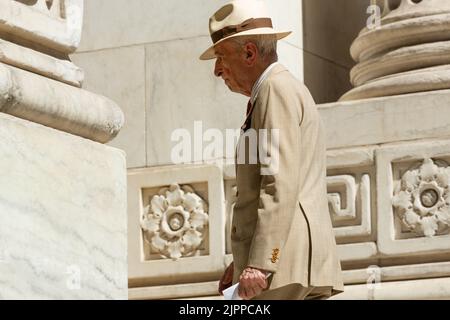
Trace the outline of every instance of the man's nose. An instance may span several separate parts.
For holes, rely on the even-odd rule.
[[[220,77],[221,76],[223,71],[222,72],[222,67],[218,60],[216,60],[215,66],[214,73],[216,77]]]

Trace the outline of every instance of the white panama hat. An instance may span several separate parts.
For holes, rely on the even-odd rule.
[[[255,35],[276,35],[278,41],[292,33],[289,31],[277,31],[273,29],[272,21],[268,13],[265,3],[260,0],[234,0],[225,5],[216,12],[209,20],[209,29],[213,44],[200,56],[200,60],[208,60],[216,58],[214,49],[217,44],[227,39],[240,36]]]

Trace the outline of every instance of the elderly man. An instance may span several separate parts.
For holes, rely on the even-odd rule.
[[[277,40],[286,37],[291,32],[278,32],[273,29],[272,22],[262,1],[254,0],[235,0],[222,7],[210,19],[210,32],[214,44],[199,58],[203,60],[216,59],[214,74],[222,79],[231,91],[250,97],[245,123],[242,127],[242,133],[237,158],[241,159],[242,154],[248,154],[250,146],[241,140],[247,131],[274,130],[278,132],[279,139],[263,146],[257,138],[258,150],[268,154],[271,162],[262,161],[260,152],[256,163],[236,162],[236,175],[238,195],[233,214],[231,239],[232,243],[233,263],[228,267],[219,283],[219,293],[232,284],[239,282],[239,295],[244,299],[323,299],[343,291],[340,263],[337,256],[336,247],[328,207],[326,184],[326,151],[323,127],[313,99],[305,86],[291,75],[277,60]]]

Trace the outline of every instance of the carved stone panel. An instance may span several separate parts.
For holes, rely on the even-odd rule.
[[[334,220],[342,221],[343,220],[352,220],[356,218],[356,192],[357,194],[355,178],[350,175],[342,175],[340,176],[333,176],[327,178],[328,193],[328,200],[330,213]]]
[[[225,225],[224,192],[221,168],[211,165],[184,165],[176,166],[131,170],[128,176],[128,239],[129,287],[154,286],[206,281],[219,276],[223,270],[225,255]]]
[[[338,243],[352,243],[370,240],[372,239],[373,199],[375,199],[374,194],[373,181],[374,171],[373,150],[369,148],[364,149],[351,149],[328,152],[328,172],[327,183],[329,207],[335,233]]]
[[[426,254],[450,254],[450,232],[449,228],[450,218],[450,199],[449,194],[450,182],[449,178],[450,174],[448,165],[450,161],[450,141],[435,141],[426,143],[414,143],[393,147],[385,147],[377,150],[377,165],[378,175],[377,179],[378,191],[378,243],[380,251],[386,255],[409,256],[419,255],[424,258]],[[414,248],[414,252],[410,251]]]

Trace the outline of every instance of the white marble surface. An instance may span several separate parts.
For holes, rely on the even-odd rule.
[[[120,106],[125,115],[125,123],[118,136],[108,144],[119,149],[126,151],[128,168],[145,167],[146,163],[146,134],[145,95],[146,86],[145,85],[146,78],[145,71],[145,48],[141,46],[118,48],[98,52],[80,53],[72,55],[73,61],[85,70],[86,76],[83,86],[84,89],[109,97]]]
[[[363,167],[372,166],[374,163],[374,151],[375,147],[362,147],[358,148],[352,148],[331,150],[327,151],[327,167],[330,171],[330,169],[346,168],[358,167],[363,166]]]
[[[45,7],[36,8],[32,2],[28,1],[28,5],[22,1],[0,1],[0,29],[3,35],[6,33],[13,37],[26,39],[26,45],[32,47],[36,44],[40,47],[42,47],[58,51],[59,56],[63,53],[71,53],[75,51],[79,44],[82,31],[83,19],[83,12],[84,0],[65,0],[63,6],[58,10],[45,10]],[[58,5],[60,1],[52,1],[52,7]]]
[[[298,47],[292,44],[288,40],[284,41],[278,41],[278,52],[279,62],[289,69],[294,76],[298,79],[302,81],[304,80],[303,73],[303,51]]]
[[[450,98],[450,90],[443,90],[439,91],[428,92],[391,97],[380,98],[365,100],[321,105],[319,109],[327,130],[327,145],[329,149],[387,143],[411,140],[450,137],[450,128],[448,121],[450,114],[450,106],[448,102]]]
[[[277,0],[264,0],[266,3],[273,22],[274,27],[275,29],[284,31],[285,30],[292,31],[292,34],[285,38],[285,41],[294,46],[298,48],[303,48],[303,2],[306,0],[285,0],[281,1]]]
[[[369,242],[365,243],[355,243],[338,245],[338,252],[341,262],[355,261],[362,260],[366,260],[376,258],[378,253],[377,246],[374,242]]]
[[[73,60],[86,71],[85,89],[107,96],[120,105],[125,114],[125,124],[118,135],[110,144],[126,151],[128,168],[136,168],[154,165],[171,164],[170,151],[175,144],[169,140],[174,129],[185,128],[192,132],[194,121],[204,121],[204,128],[234,129],[239,128],[242,124],[247,102],[245,97],[230,92],[223,82],[213,75],[213,61],[200,61],[198,58],[203,48],[208,46],[209,40],[208,36],[187,40],[179,40],[148,45],[109,49],[96,52],[80,53],[72,55]],[[279,46],[280,61],[298,78],[302,79],[302,50],[283,40]]]
[[[208,20],[221,6],[229,2],[229,0],[191,0],[187,2],[176,0],[161,1],[157,0],[128,0],[125,6],[123,0],[90,0],[85,2],[85,14],[83,32],[79,51],[91,51],[109,48],[159,42],[180,39],[187,39],[208,35]],[[302,17],[301,12],[302,0],[284,0],[281,6],[278,0],[266,0],[273,19],[274,26],[278,29],[288,29],[296,32],[287,39],[292,44],[301,47],[302,41]]]
[[[450,278],[440,278],[438,279],[430,279],[406,281],[398,281],[376,284],[372,283],[370,286],[366,284],[346,286],[344,293],[334,296],[330,300],[450,300]]]
[[[171,149],[178,143],[170,141],[173,130],[183,128],[193,133],[194,121],[203,121],[203,131],[212,128],[217,128],[225,133],[224,129],[231,128],[235,129],[240,128],[244,120],[248,98],[231,92],[222,81],[213,75],[214,61],[199,61],[199,56],[210,41],[208,37],[203,37],[187,40],[180,40],[155,44],[146,46],[147,89],[146,93],[147,132],[147,166],[172,164],[171,157]]]
[[[79,51],[90,51],[109,48],[165,41],[170,40],[196,37],[201,35],[208,36],[208,19],[219,7],[229,1],[223,0],[214,1],[206,0],[192,0],[188,2],[173,0],[162,1],[158,0],[130,0],[125,3],[121,0],[88,0],[85,5],[85,21],[83,29],[82,40]]]
[[[186,2],[175,1],[135,0],[128,1],[126,6],[119,0],[86,0],[82,43],[77,53],[71,56],[86,72],[85,89],[101,93],[119,103],[125,114],[125,126],[111,145],[126,150],[129,168],[171,164],[170,152],[174,144],[169,140],[174,129],[185,128],[193,132],[194,121],[203,121],[205,130],[210,128],[227,129],[237,129],[242,125],[247,103],[247,98],[230,92],[221,80],[215,78],[213,74],[214,62],[199,61],[199,55],[212,44],[208,32],[208,18],[228,0],[213,1],[197,0]],[[280,43],[280,60],[301,80],[303,72],[302,45],[302,0],[290,0],[282,5],[274,0],[266,0],[276,28],[293,30],[292,34]]]
[[[0,63],[0,111],[8,114],[66,132],[103,143],[109,142],[118,134],[124,123],[124,114],[118,105],[110,99],[70,85],[57,81],[14,67]]]
[[[427,263],[379,267],[378,272],[381,277],[380,279],[382,282],[414,280],[417,279],[425,279],[449,277],[450,275],[450,262],[436,262],[434,263]],[[368,279],[368,271],[367,268],[361,269],[345,270],[343,273],[344,277],[344,283],[349,285],[352,284],[357,284],[366,283]]]
[[[129,288],[129,300],[139,300],[162,299],[187,299],[198,296],[202,296],[203,297],[211,295],[217,294],[218,290],[218,281],[213,281],[209,282],[200,282],[169,286],[157,286],[149,287]]]
[[[0,210],[0,299],[127,299],[127,227],[126,204],[126,171],[124,154],[119,150],[33,123],[0,113]]]
[[[0,40],[0,61],[7,64],[59,81],[64,82],[80,88],[84,78],[84,72],[78,67],[71,62],[66,60],[62,60],[40,52],[20,46],[8,41]]]

